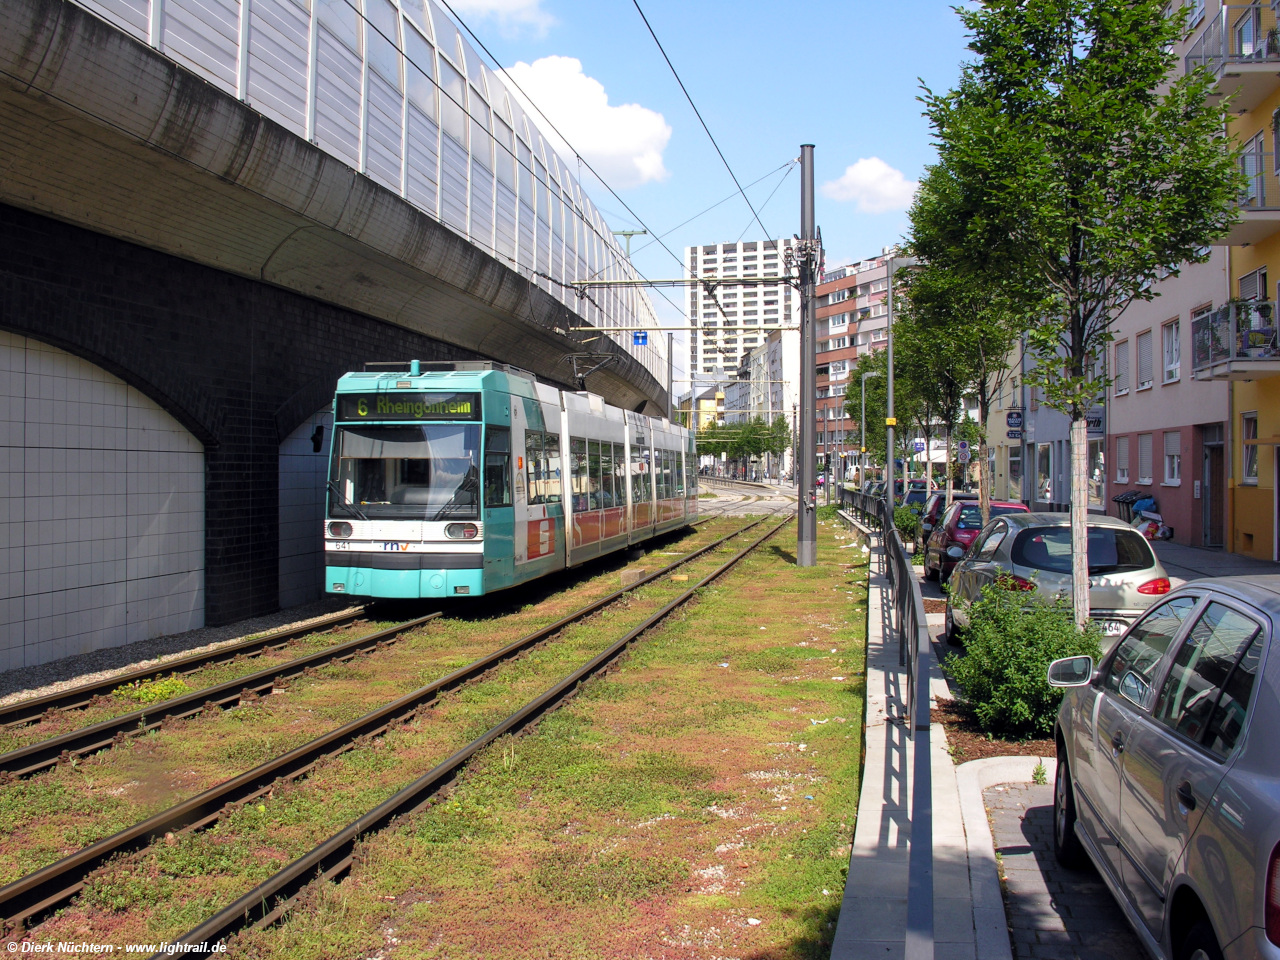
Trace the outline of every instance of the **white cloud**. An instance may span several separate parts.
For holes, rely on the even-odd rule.
[[[555,21],[551,15],[541,8],[541,0],[452,0],[451,6],[460,15],[495,19],[504,33],[509,35],[518,32],[521,28],[528,27],[538,36],[543,36]]]
[[[621,188],[635,187],[650,181],[661,181],[668,176],[662,155],[673,131],[661,114],[636,104],[609,105],[607,92],[599,81],[584,74],[581,62],[572,57],[549,56],[528,64],[519,62],[505,72],[541,109],[552,122],[612,187]],[[525,110],[572,168],[574,154],[541,120],[541,115],[524,102]],[[513,86],[513,95],[520,96]]]
[[[917,181],[908,181],[901,171],[893,168],[877,157],[860,159],[848,167],[840,178],[823,184],[821,190],[824,196],[839,201],[852,201],[857,203],[859,212],[874,214],[906,209],[910,204],[918,185]]]

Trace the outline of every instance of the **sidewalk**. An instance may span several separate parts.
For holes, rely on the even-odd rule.
[[[1153,541],[1151,545],[1176,587],[1182,582],[1209,577],[1252,575],[1271,575],[1280,574],[1280,563],[1259,560],[1246,556],[1213,549],[1187,546],[1168,541]]]
[[[831,956],[833,960],[897,960],[905,955],[911,784],[907,781],[915,748],[900,719],[905,713],[906,671],[898,665],[898,639],[894,627],[883,547],[873,544],[868,619],[866,739],[863,776],[852,853]],[[982,802],[982,789],[1003,782],[1029,782],[1036,758],[996,758],[955,767],[948,752],[944,728],[934,723],[930,733],[933,821],[934,957],[939,960],[1010,960],[1012,953],[993,844]],[[950,695],[935,657],[930,670],[930,700]],[[931,633],[936,634],[940,623],[930,623]]]
[[[892,614],[883,548],[872,546],[872,572],[869,586],[866,736],[863,777],[852,854],[831,956],[835,960],[893,959],[903,957],[907,907],[910,795],[908,772],[912,769],[913,745],[900,719],[905,712],[906,671],[898,666],[898,640],[890,618]],[[1002,906],[996,919],[988,910],[990,897],[975,899],[971,886],[969,856],[956,777],[941,725],[931,727],[931,763],[933,784],[934,914],[935,957],[939,960],[1010,957]],[[947,694],[935,660],[931,670],[931,697]],[[975,920],[975,903],[983,912],[980,925]],[[999,907],[999,879],[995,880],[995,898]],[[994,854],[987,851],[994,870]]]

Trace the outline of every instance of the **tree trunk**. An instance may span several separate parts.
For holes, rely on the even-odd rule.
[[[990,480],[988,468],[988,460],[986,434],[984,430],[979,439],[978,445],[979,501],[984,528],[990,519]]]
[[[1090,617],[1087,545],[1088,487],[1087,464],[1087,419],[1072,420],[1070,449],[1071,453],[1071,532],[1072,554],[1072,606],[1076,621],[1082,628]]]
[[[945,507],[950,508],[953,498],[953,482],[951,464],[952,437],[950,423],[946,427],[946,447],[945,464],[946,494]]]

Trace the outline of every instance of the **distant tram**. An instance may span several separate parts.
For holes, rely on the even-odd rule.
[[[328,593],[377,598],[419,598],[475,596],[507,588],[687,525],[697,512],[696,459],[693,434],[683,427],[607,405],[599,396],[557,390],[512,367],[494,363],[413,363],[396,370],[378,363],[340,377],[335,398],[325,528],[325,586]]]

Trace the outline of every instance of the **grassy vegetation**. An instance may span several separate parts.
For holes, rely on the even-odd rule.
[[[451,796],[365,844],[353,876],[339,885],[317,887],[283,928],[243,936],[231,949],[243,956],[319,957],[375,953],[387,947],[414,956],[557,957],[635,957],[667,952],[682,956],[826,957],[838,912],[858,795],[864,688],[865,562],[835,526],[822,525],[818,567],[796,569],[792,526],[670,623],[641,640],[615,671],[587,685],[569,705],[543,719],[535,734],[494,744],[474,761]],[[474,709],[497,695],[482,683],[466,699]]]
[[[0,884],[13,879],[218,782],[445,673],[617,587],[619,559],[511,597],[515,605],[498,602],[461,609],[455,617],[434,621],[402,642],[357,661],[329,666],[291,684],[286,694],[176,722],[115,749],[0,788]],[[595,653],[616,612],[585,625],[572,643],[545,647],[492,678],[443,698],[434,712],[440,723],[420,722],[321,765],[309,781],[280,785],[259,803],[246,806],[197,839],[202,844],[232,844],[248,854],[217,858],[196,872],[175,868],[167,845],[105,866],[92,880],[83,899],[46,926],[56,940],[58,930],[77,937],[81,928],[109,933],[109,941],[150,940],[182,934],[198,903],[226,903],[428,768],[504,715],[523,697],[547,687],[547,675],[564,673],[563,661],[581,662],[584,649]],[[684,538],[676,552],[684,552],[741,525],[737,518],[713,522]],[[680,589],[669,582],[646,588],[652,606]]]

